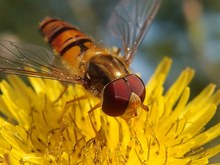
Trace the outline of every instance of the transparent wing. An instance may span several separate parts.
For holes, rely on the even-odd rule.
[[[24,75],[28,76],[45,78],[54,79],[65,82],[78,83],[82,83],[82,82],[81,78],[76,75],[69,69],[63,63],[62,59],[58,56],[54,55],[53,53],[46,49],[42,47],[36,45],[19,43],[14,42],[5,40],[0,40],[0,73],[7,73],[11,74]]]
[[[156,14],[160,5],[161,1],[162,0],[122,0],[115,9],[110,19],[109,23],[109,27],[116,37],[120,37],[120,38],[122,45],[123,50],[125,54],[124,57],[126,62],[129,64],[132,62],[135,53],[145,36],[152,22],[152,21]]]

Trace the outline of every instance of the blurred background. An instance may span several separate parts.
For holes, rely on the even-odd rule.
[[[216,84],[219,89],[220,85],[220,78],[219,74],[220,68],[220,0],[164,0],[154,21],[143,43],[138,52],[132,65],[133,70],[140,73],[146,83],[161,59],[165,56],[171,57],[173,61],[172,69],[165,85],[167,88],[173,82],[181,71],[188,66],[192,67],[196,70],[196,74],[190,85],[191,89],[191,98],[198,94],[208,83],[212,82]],[[104,1],[102,0],[40,0],[35,1],[31,0],[0,0],[0,39],[16,40],[41,45],[49,48],[42,38],[38,30],[38,25],[41,20],[47,16],[60,18],[77,26],[98,41],[109,39],[105,28],[111,13],[119,0]],[[215,123],[220,121],[220,113],[218,112],[209,124],[207,128],[211,127]],[[210,147],[220,142],[220,138],[206,146]],[[211,160],[213,162],[220,162],[220,154]]]

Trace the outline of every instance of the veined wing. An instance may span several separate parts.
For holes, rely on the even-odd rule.
[[[40,46],[29,44],[20,43],[4,40],[0,40],[0,73],[4,73],[22,75],[52,79],[54,79],[65,82],[78,83],[83,83],[81,78],[75,74],[65,65],[64,65],[63,61],[60,56],[56,56],[50,51]]]
[[[120,38],[125,55],[124,54],[125,61],[129,64],[131,63],[138,48],[145,36],[157,12],[161,2],[161,0],[122,0],[116,7],[110,19],[109,24],[110,28],[116,36]]]

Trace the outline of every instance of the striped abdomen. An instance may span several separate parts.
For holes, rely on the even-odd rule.
[[[82,77],[85,81],[84,87],[96,96],[100,97],[103,90],[106,85],[112,81],[126,76],[126,75],[130,74],[127,64],[119,57],[112,52],[104,48],[99,47],[93,44],[92,40],[88,36],[81,32],[73,26],[65,22],[56,19],[50,18],[46,18],[40,25],[40,29],[42,33],[45,38],[51,45],[62,57],[71,67],[78,76]]]
[[[44,36],[46,40],[62,58],[66,61],[71,65],[75,67],[79,67],[81,61],[83,60],[81,56],[86,51],[93,46],[93,44],[90,38],[86,35],[73,26],[67,23],[57,19],[53,18],[48,18],[47,16],[40,24],[40,30],[43,36]]]

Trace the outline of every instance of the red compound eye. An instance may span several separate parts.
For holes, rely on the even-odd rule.
[[[138,76],[134,75],[127,75],[126,77],[115,80],[106,85],[105,89],[104,87],[103,100],[102,109],[104,112],[105,113],[110,116],[119,116],[123,115],[128,105],[130,98],[132,92],[139,96],[142,102],[144,102],[143,101],[145,97],[145,87],[143,82]]]
[[[131,90],[126,81],[122,78],[116,80],[111,82],[105,87],[103,95],[103,103],[102,108],[104,112],[105,113],[110,116],[118,116],[122,115],[125,111],[129,102],[130,94],[131,94]]]
[[[129,85],[132,91],[133,92],[139,96],[142,102],[144,101],[145,97],[145,86],[143,82],[137,75],[132,74],[125,77],[126,78]]]

